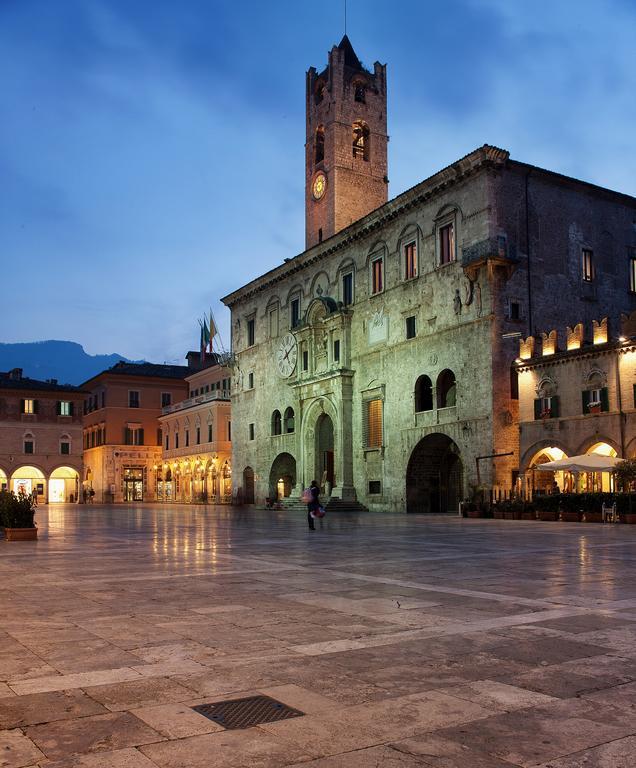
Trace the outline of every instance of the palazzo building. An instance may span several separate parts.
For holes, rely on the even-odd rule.
[[[158,420],[163,408],[184,399],[188,392],[188,384],[184,379],[195,370],[196,359],[189,356],[189,366],[120,362],[86,381],[81,387],[88,392],[85,400],[83,421],[84,473],[83,491],[94,491],[94,502],[130,502],[153,501],[157,499],[157,483],[160,476],[162,441]]]
[[[574,490],[574,478],[564,473],[551,473],[533,470],[537,465],[570,456],[593,453],[624,458],[636,458],[636,313],[623,316],[614,328],[608,327],[607,317],[590,324],[579,323],[541,333],[538,340],[533,337],[521,340],[517,369],[519,378],[520,460],[520,488],[527,496],[550,491],[554,482],[564,491]],[[612,477],[608,474],[590,473],[579,478],[579,490],[611,490]]]
[[[36,493],[39,503],[77,502],[82,472],[82,408],[84,393],[80,387],[59,384],[56,380],[41,381],[24,377],[22,369],[18,368],[0,374],[0,488],[28,494]]]
[[[232,499],[231,410],[230,400],[231,374],[228,368],[220,365],[216,353],[208,357],[202,369],[185,378],[189,389],[187,398],[163,407],[159,422],[162,435],[162,450],[161,461],[157,469],[157,501],[195,503],[230,503]]]
[[[235,360],[233,391],[233,485],[237,494],[254,479],[256,501],[283,495],[295,498],[315,478],[334,506],[357,503],[376,510],[431,512],[454,510],[474,483],[505,491],[515,488],[520,470],[517,359],[519,337],[529,338],[542,329],[607,318],[610,323],[636,308],[636,202],[635,198],[511,159],[508,151],[486,144],[388,201],[387,156],[386,67],[376,62],[372,71],[363,67],[346,37],[330,51],[327,66],[320,72],[311,67],[306,78],[306,249],[222,299],[230,309]]]

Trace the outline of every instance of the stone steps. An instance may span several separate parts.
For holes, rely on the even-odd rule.
[[[344,500],[335,498],[325,498],[321,499],[321,503],[327,512],[332,513],[344,512],[349,513],[355,513],[368,512],[368,508],[359,502],[351,500]],[[289,497],[280,501],[281,508],[286,511],[302,513],[307,511],[307,505],[299,497]]]

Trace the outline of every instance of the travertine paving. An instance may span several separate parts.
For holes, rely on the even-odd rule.
[[[304,516],[247,509],[142,505],[133,507],[55,507],[39,509],[40,540],[36,543],[0,543],[0,768],[265,768],[271,766],[493,768],[540,766],[544,768],[633,768],[636,764],[636,526],[499,521],[398,515],[330,516],[316,532],[308,532]],[[263,693],[304,712],[305,716],[229,732],[191,709],[196,704]]]

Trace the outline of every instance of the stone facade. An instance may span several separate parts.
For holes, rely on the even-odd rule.
[[[606,318],[587,326],[583,323],[542,333],[545,339],[551,337],[549,345],[529,347],[526,341],[522,343],[517,368],[519,376],[520,444],[520,465],[523,489],[528,495],[537,490],[544,490],[552,481],[552,476],[532,470],[538,464],[558,458],[595,452],[628,458],[636,456],[636,315],[626,316],[613,337],[602,331],[608,327]]]
[[[98,502],[131,502],[156,500],[157,480],[162,458],[161,439],[158,420],[164,406],[184,399],[188,391],[188,385],[184,378],[194,369],[184,366],[125,363],[121,362],[84,383],[83,388],[89,392],[84,405],[84,489],[94,491],[94,500]]]
[[[39,503],[77,502],[82,472],[82,408],[84,393],[80,388],[69,385],[60,385],[55,380],[41,381],[23,377],[21,368],[0,374],[0,487],[16,492],[37,493]]]
[[[193,503],[228,503],[232,501],[231,413],[230,398],[231,371],[219,363],[215,354],[203,369],[185,378],[189,388],[188,398],[163,408],[159,422],[162,434],[162,446],[161,463],[157,470],[157,501]],[[253,487],[248,473],[244,486]]]
[[[519,414],[514,365],[520,336],[526,338],[559,319],[574,322],[602,317],[615,321],[620,312],[636,308],[630,277],[630,249],[636,248],[636,199],[511,160],[507,151],[486,145],[223,299],[232,312],[233,348],[236,360],[233,400],[235,492],[239,491],[243,467],[255,471],[257,502],[276,494],[296,496],[314,478],[332,499],[357,500],[372,510],[441,511],[455,509],[473,482],[508,491],[515,486],[519,467]],[[594,251],[594,280],[586,283],[581,273],[582,249]],[[307,218],[312,217],[313,201],[307,195]]]

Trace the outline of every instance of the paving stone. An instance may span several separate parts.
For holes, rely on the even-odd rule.
[[[626,738],[617,740],[567,756],[548,761],[537,768],[633,768],[636,754],[636,736],[631,736]]]
[[[103,751],[108,751],[155,742],[164,738],[137,718],[127,712],[100,715],[33,726],[26,728],[26,734],[50,760],[61,759],[71,755]]]
[[[4,698],[0,700],[0,729],[6,729],[20,727],[99,714],[108,712],[105,708],[80,690],[69,690]]]
[[[119,711],[165,703],[177,702],[192,698],[192,691],[172,680],[163,678],[150,678],[107,685],[88,687],[85,690],[90,697],[112,711]]]
[[[45,757],[32,741],[19,730],[6,730],[0,731],[0,768],[22,768],[42,759]]]
[[[132,748],[127,749],[84,755],[76,755],[60,761],[46,762],[46,768],[156,768],[156,764],[146,757],[136,749]]]

